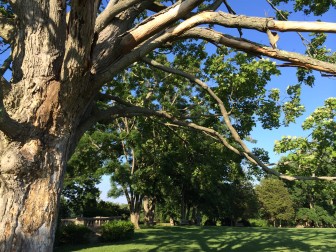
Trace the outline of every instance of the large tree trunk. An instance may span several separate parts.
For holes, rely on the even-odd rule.
[[[0,146],[0,251],[22,251],[27,252],[52,251],[57,216],[58,204],[66,163],[80,135],[78,131],[79,123],[87,111],[95,90],[89,88],[89,69],[85,64],[90,53],[93,33],[94,19],[89,16],[96,15],[97,1],[72,1],[73,9],[70,14],[82,20],[90,20],[91,24],[87,22],[85,27],[77,22],[67,24],[71,34],[66,34],[65,1],[52,0],[50,1],[16,1],[12,8],[18,17],[17,28],[17,33],[12,44],[12,82],[10,87],[2,92],[1,103],[4,109],[0,109],[1,122]],[[4,119],[12,124],[13,128],[8,127]]]
[[[52,251],[53,241],[57,216],[57,205],[60,189],[61,191],[61,177],[62,177],[66,160],[64,155],[65,143],[64,139],[60,139],[48,145],[48,148],[43,148],[39,140],[31,140],[22,146],[12,143],[2,146],[5,150],[2,155],[1,160],[1,167],[2,171],[0,181],[0,230],[3,230],[0,234],[0,251]]]

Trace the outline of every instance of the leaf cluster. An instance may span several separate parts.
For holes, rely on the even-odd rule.
[[[316,15],[317,16],[321,15],[325,13],[331,8],[335,8],[336,6],[336,2],[333,0],[322,0],[324,1],[316,0],[272,0],[271,2],[276,5],[280,5],[281,3],[285,3],[294,2],[294,11],[303,11],[303,13],[307,15],[312,14]]]

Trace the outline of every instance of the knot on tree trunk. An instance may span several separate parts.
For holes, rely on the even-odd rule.
[[[1,175],[6,177],[6,175],[23,178],[23,179],[28,181],[33,180],[40,176],[41,174],[39,171],[37,164],[40,160],[42,152],[42,145],[40,139],[31,139],[23,145],[17,143],[13,143],[7,146],[1,155],[0,168],[1,166]]]

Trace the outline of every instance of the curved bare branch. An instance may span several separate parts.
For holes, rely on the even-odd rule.
[[[196,38],[203,39],[216,44],[220,44],[243,51],[259,55],[263,55],[272,58],[284,61],[290,62],[294,65],[300,67],[319,71],[336,75],[336,65],[323,61],[312,58],[298,53],[281,50],[275,48],[269,47],[247,40],[233,37],[229,35],[225,35],[211,29],[201,28],[193,28],[180,35],[180,38]]]
[[[251,153],[246,153],[237,149],[228,142],[226,138],[219,133],[213,129],[198,125],[194,123],[182,121],[171,115],[165,111],[157,111],[129,104],[129,106],[125,107],[113,107],[107,110],[103,111],[96,115],[96,120],[103,122],[109,122],[119,117],[131,117],[140,116],[153,117],[151,116],[167,119],[172,123],[167,123],[167,125],[176,125],[185,127],[200,131],[209,135],[221,142],[223,145],[238,155],[243,155],[250,161],[255,164],[260,166],[266,173],[271,174],[290,181],[299,180],[319,180],[336,181],[336,177],[321,176],[317,177],[303,176],[293,176],[282,174],[270,168],[265,165],[260,161],[257,162],[258,158]]]

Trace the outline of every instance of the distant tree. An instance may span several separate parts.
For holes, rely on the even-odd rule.
[[[281,221],[288,221],[294,218],[294,212],[293,203],[290,195],[284,183],[278,179],[267,178],[262,180],[261,180],[260,184],[255,187],[256,194],[260,203],[260,209],[262,216],[263,216],[270,221],[273,222],[274,228],[277,224],[281,226]]]
[[[107,160],[113,159],[117,159],[118,153],[120,147],[112,142],[111,141],[111,133],[107,131],[105,127],[101,125],[97,125],[85,133],[78,144],[76,149],[72,157],[68,162],[67,170],[65,175],[62,192],[61,196],[69,211],[71,216],[85,216],[87,217],[95,215],[96,208],[99,201],[100,192],[97,186],[100,183],[102,175],[107,173]]]
[[[295,218],[298,224],[303,224],[307,227],[333,227],[336,223],[336,221],[335,216],[331,216],[325,209],[319,206],[315,206],[314,208],[300,208],[297,210]]]

